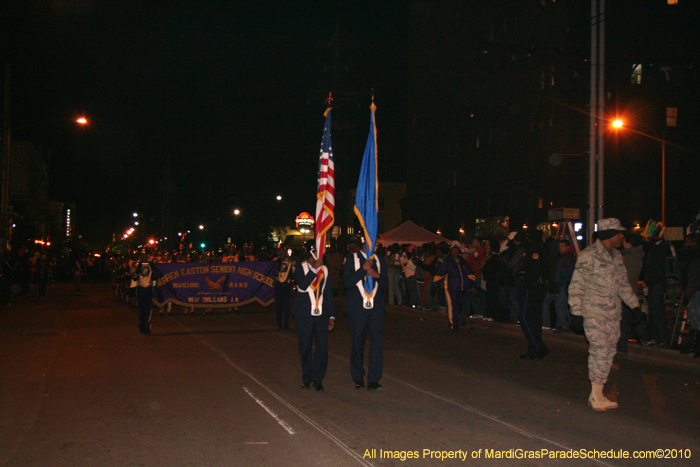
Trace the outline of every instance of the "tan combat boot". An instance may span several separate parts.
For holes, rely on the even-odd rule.
[[[619,408],[617,403],[606,398],[603,394],[603,383],[591,382],[592,386],[592,390],[588,401],[588,405],[595,411],[604,411],[612,409]]]

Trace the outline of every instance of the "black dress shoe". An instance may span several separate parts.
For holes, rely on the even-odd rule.
[[[301,388],[304,389],[308,389],[310,387],[311,383],[307,382],[302,382]]]
[[[370,391],[380,390],[383,386],[377,382],[370,382],[367,387],[367,390]]]
[[[364,388],[365,386],[364,381],[360,380],[361,381],[355,381],[355,388],[357,389]]]
[[[538,354],[538,358],[541,359],[548,355],[549,354],[549,350],[548,349],[544,349]]]
[[[533,354],[528,353],[520,355],[520,359],[527,360],[538,360],[542,357],[539,356],[539,354]]]
[[[323,391],[324,389],[323,385],[322,384],[322,380],[318,380],[313,382],[313,385],[316,391]]]

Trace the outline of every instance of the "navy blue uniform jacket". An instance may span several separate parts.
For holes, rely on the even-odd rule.
[[[312,305],[308,292],[301,292],[302,289],[305,290],[310,287],[317,275],[309,266],[308,273],[304,274],[304,267],[300,264],[294,265],[294,277],[298,288],[296,297],[292,312],[294,316],[311,317]],[[325,276],[321,283],[323,297],[322,308],[322,316],[329,318],[335,318],[335,307],[332,289],[328,276]]]
[[[366,259],[361,253],[357,253],[360,259],[359,269],[355,271],[355,262],[353,253],[345,257],[343,269],[343,281],[347,291],[346,298],[343,307],[343,311],[348,312],[363,310],[363,298],[356,284],[367,276],[367,271],[362,267]],[[389,281],[387,271],[387,265],[383,257],[379,256],[380,274],[377,292],[374,298],[374,305],[372,309],[377,310],[385,310],[384,295],[384,291],[388,289],[389,285]],[[372,269],[377,270],[376,262]]]

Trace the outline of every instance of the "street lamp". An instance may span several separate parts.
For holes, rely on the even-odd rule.
[[[662,137],[660,138],[656,136],[650,135],[625,125],[623,121],[619,119],[617,119],[610,124],[616,129],[619,130],[626,128],[635,133],[651,139],[655,140],[661,144],[662,154],[662,198],[661,202],[662,212],[662,219],[661,221],[664,226],[666,225],[666,148],[665,131],[662,132]]]
[[[10,215],[10,190],[12,137],[14,131],[40,126],[73,118],[71,117],[64,117],[32,124],[12,127],[10,120],[10,104],[9,85],[10,71],[9,64],[6,64],[5,73],[5,99],[3,118],[3,135],[2,176],[0,196],[0,251],[4,251],[9,247],[11,236]],[[84,126],[88,124],[88,120],[83,116],[73,121]]]

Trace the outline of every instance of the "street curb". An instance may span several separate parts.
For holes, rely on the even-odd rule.
[[[664,363],[672,362],[689,366],[695,366],[700,371],[700,359],[692,357],[692,354],[682,355],[678,349],[645,347],[630,342],[627,355],[617,353],[616,357],[623,358],[641,358]],[[521,333],[521,327],[507,323],[469,318],[467,327],[483,330],[493,330],[501,332],[512,332]],[[564,342],[588,348],[588,344],[584,335],[571,332],[565,333],[557,333],[547,330],[543,330],[543,340],[548,341]],[[392,312],[413,314],[420,317],[441,318],[448,319],[446,315],[431,310],[414,308],[396,305],[386,305],[386,309]]]

